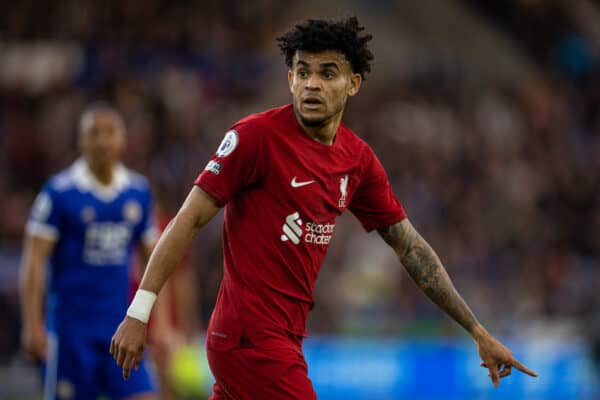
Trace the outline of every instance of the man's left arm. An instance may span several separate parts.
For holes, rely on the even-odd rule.
[[[469,332],[476,342],[480,356],[483,361],[482,366],[488,368],[494,386],[499,386],[500,378],[510,375],[513,366],[524,373],[536,377],[537,374],[523,365],[513,357],[512,352],[487,332],[477,319],[469,307],[455,288],[450,278],[436,253],[414,228],[407,218],[400,222],[378,229],[379,234],[393,249],[415,283],[433,302]]]

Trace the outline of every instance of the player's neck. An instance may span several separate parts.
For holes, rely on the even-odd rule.
[[[302,121],[302,119],[297,117],[297,119],[303,131],[312,139],[322,144],[327,145],[333,145],[337,131],[341,122],[341,112],[340,114],[336,115],[322,125],[316,126],[311,126],[305,125]]]
[[[88,161],[87,164],[90,171],[96,180],[101,184],[106,186],[110,186],[113,181],[114,171],[114,167],[111,165],[107,166],[101,165],[95,165]]]

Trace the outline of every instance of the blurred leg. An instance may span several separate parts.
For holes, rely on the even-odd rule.
[[[86,340],[78,337],[70,337],[63,335],[59,337],[52,332],[49,336],[48,355],[45,367],[44,386],[44,400],[62,399],[83,400],[96,398],[98,392],[94,372],[97,361],[94,357],[93,348]]]

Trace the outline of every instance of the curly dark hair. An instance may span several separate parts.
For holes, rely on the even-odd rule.
[[[369,34],[359,36],[360,32],[364,30],[355,16],[343,21],[319,20],[309,19],[297,25],[293,29],[276,39],[283,55],[285,55],[285,63],[291,68],[293,64],[293,57],[297,51],[317,52],[329,50],[337,50],[344,54],[346,58],[350,63],[354,73],[359,73],[364,80],[366,73],[370,72],[371,68],[370,62],[374,59],[373,53],[368,49],[367,44],[373,37]]]

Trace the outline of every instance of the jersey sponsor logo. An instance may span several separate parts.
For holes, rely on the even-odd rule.
[[[298,179],[294,176],[291,182],[291,186],[294,188],[297,188],[312,184],[313,183],[316,181],[314,180],[299,182],[295,180]]]
[[[227,156],[232,153],[238,144],[238,134],[235,130],[231,130],[226,133],[224,138],[218,148],[215,156],[222,158]]]
[[[44,192],[40,192],[36,198],[32,207],[32,218],[40,222],[45,222],[48,218],[52,210],[52,201],[49,195]]]
[[[127,251],[132,234],[132,230],[127,223],[106,222],[97,222],[88,225],[85,235],[85,244],[83,254],[84,261],[89,264],[99,266],[110,264],[123,264],[127,262]]]
[[[282,227],[283,231],[283,235],[280,237],[283,242],[290,240],[297,246],[300,242],[300,238],[302,237],[303,231],[301,227],[302,225],[302,221],[299,217],[299,212],[294,212],[286,217],[284,225]]]
[[[142,209],[140,204],[137,201],[131,200],[126,202],[123,208],[123,216],[126,220],[132,224],[136,224],[141,220],[142,216]]]
[[[338,202],[338,206],[341,208],[346,208],[347,189],[349,177],[350,176],[346,175],[344,177],[340,179],[340,194],[341,192],[340,198]]]
[[[294,245],[299,245],[303,239],[305,243],[320,245],[328,245],[332,237],[335,225],[336,224],[328,223],[321,224],[313,222],[307,222],[304,226],[298,211],[286,216],[285,222],[282,227],[283,233],[280,238],[282,242],[291,241]]]
[[[218,175],[219,174],[222,167],[223,166],[219,163],[213,160],[210,160],[207,165],[206,164],[205,170],[213,173],[216,175]]]

